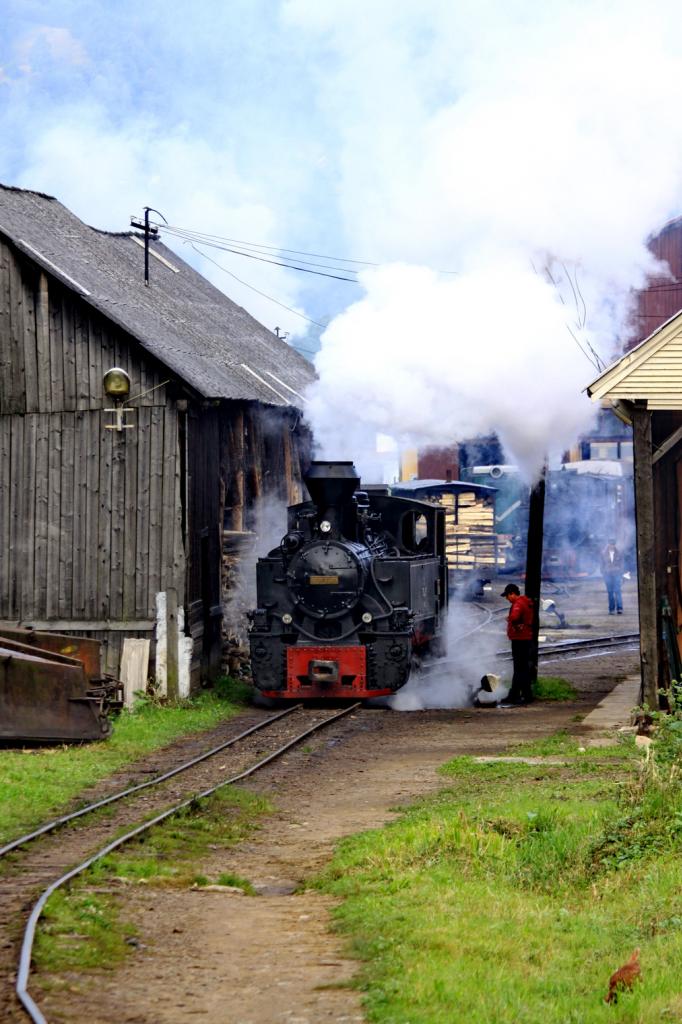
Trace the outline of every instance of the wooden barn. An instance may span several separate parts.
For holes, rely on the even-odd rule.
[[[155,239],[151,241],[149,287],[144,282],[144,244],[136,233],[111,234],[85,225],[51,196],[0,186],[0,622],[101,638],[106,671],[118,672],[123,638],[149,638],[153,673],[171,696],[182,695],[220,670],[222,597],[239,538],[251,534],[257,501],[270,493],[288,501],[300,499],[301,463],[307,459],[308,436],[299,419],[304,390],[313,378],[312,365]],[[103,379],[110,369],[122,368],[129,376],[129,394],[115,394],[120,375]]]

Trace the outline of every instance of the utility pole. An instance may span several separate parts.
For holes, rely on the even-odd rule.
[[[534,601],[533,634],[530,657],[530,673],[531,685],[536,683],[538,674],[539,618],[541,587],[546,476],[547,468],[545,464],[538,480],[532,488],[530,493],[525,584],[525,594]]]
[[[150,238],[158,239],[159,231],[158,226],[150,225],[149,212],[155,212],[167,223],[166,219],[159,211],[145,205],[144,210],[144,220],[135,217],[131,217],[130,222],[131,226],[140,230],[144,231],[144,278],[145,286],[149,288],[149,246]]]

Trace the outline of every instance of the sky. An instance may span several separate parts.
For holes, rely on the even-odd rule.
[[[334,165],[332,130],[318,108],[316,80],[323,54],[312,58],[297,28],[285,25],[281,5],[269,0],[238,0],[184,3],[128,2],[1,0],[3,30],[0,40],[0,128],[4,142],[0,152],[0,180],[53,194],[85,221],[98,227],[123,231],[146,204],[158,209],[171,224],[246,241],[331,253],[338,242],[346,256],[348,243],[339,227],[337,172]],[[223,252],[210,255],[246,282],[323,324],[360,292],[354,285],[290,272]],[[257,295],[205,261],[201,271],[269,326],[279,326],[301,339],[310,331],[314,340],[320,329]],[[186,245],[178,250],[191,261],[197,258]]]
[[[213,248],[205,259],[176,235],[163,238],[267,326],[289,332],[289,341],[314,358],[319,376],[306,408],[323,456],[353,458],[370,471],[377,432],[393,436],[400,446],[438,444],[496,430],[508,454],[530,477],[588,427],[594,410],[582,390],[626,342],[630,296],[656,268],[645,246],[647,236],[682,211],[682,60],[678,54],[682,12],[673,0],[503,0],[209,0],[100,4],[78,0],[0,0],[3,19],[0,53],[0,180],[54,194],[88,224],[120,231],[149,204],[175,226],[222,237],[332,257],[299,256],[351,282],[294,271]]]

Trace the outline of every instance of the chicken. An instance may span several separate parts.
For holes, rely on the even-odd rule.
[[[620,990],[632,988],[634,982],[641,978],[641,969],[639,959],[640,949],[636,948],[626,963],[613,973],[609,982],[609,989],[608,994],[605,999],[606,1003],[617,1002],[618,994]]]

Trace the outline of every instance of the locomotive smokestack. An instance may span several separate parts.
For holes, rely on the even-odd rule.
[[[328,520],[334,527],[339,525],[340,509],[349,502],[353,494],[360,484],[360,479],[352,461],[313,461],[304,480],[311,497],[317,507],[320,520]]]

